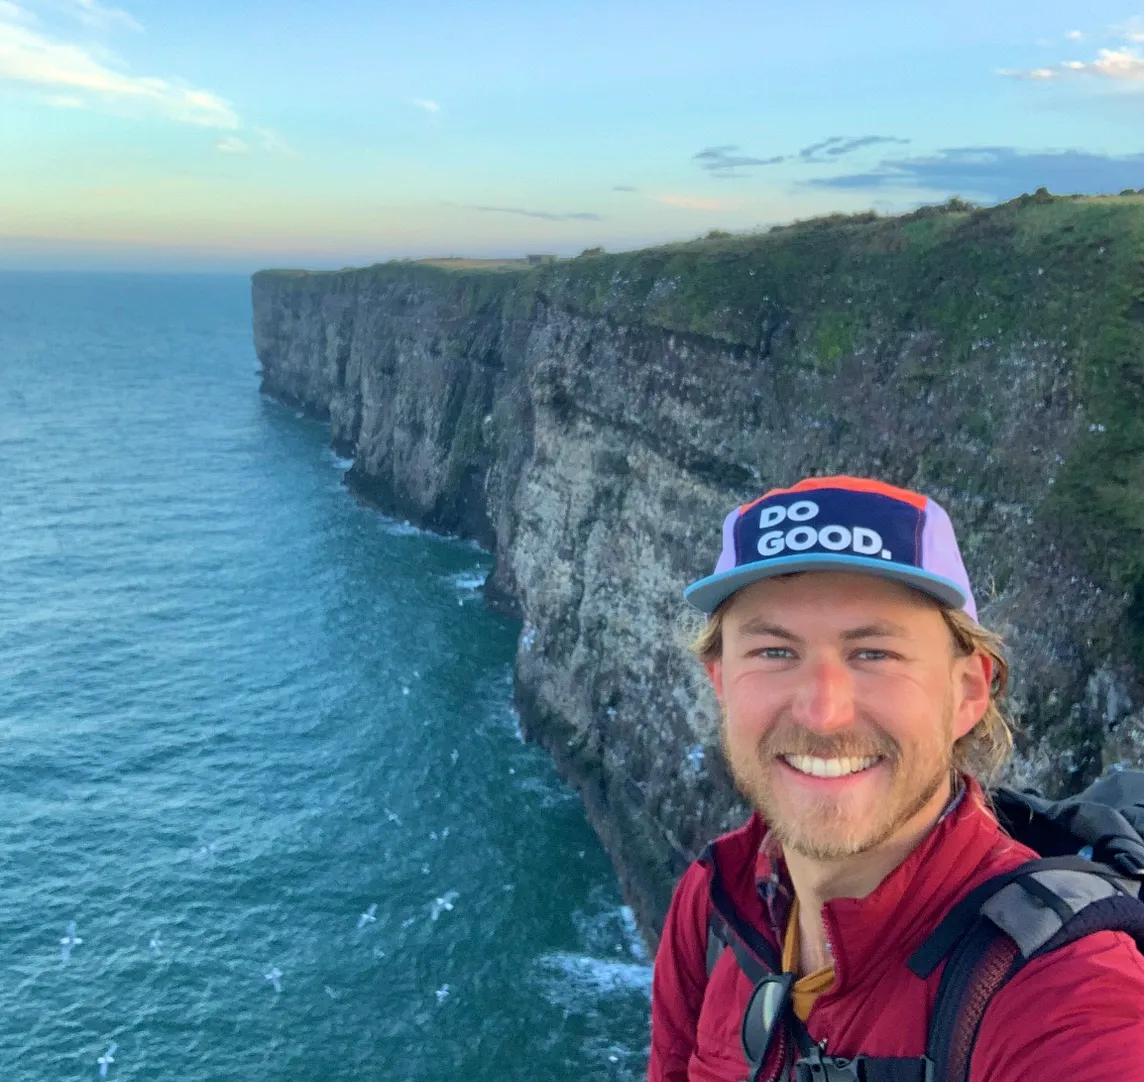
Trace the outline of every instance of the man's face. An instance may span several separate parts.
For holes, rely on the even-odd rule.
[[[735,780],[786,847],[818,860],[838,859],[871,850],[940,808],[947,798],[953,743],[976,725],[988,702],[989,662],[979,654],[955,657],[951,635],[936,605],[907,587],[866,574],[812,572],[761,581],[737,592],[724,613],[722,658],[707,666],[723,711],[723,746]]]

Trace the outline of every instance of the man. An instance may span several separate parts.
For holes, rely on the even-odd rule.
[[[998,639],[978,625],[974,601],[949,517],[932,499],[875,481],[835,476],[772,491],[727,516],[716,572],[684,593],[709,619],[693,648],[705,665],[722,712],[723,750],[738,787],[756,811],[746,826],[721,838],[686,872],[675,890],[655,964],[649,1082],[770,1082],[790,1075],[795,1045],[782,1021],[765,1044],[765,1062],[747,1062],[741,1028],[753,985],[730,950],[721,952],[707,975],[714,875],[738,912],[794,977],[785,995],[823,1055],[921,1058],[942,970],[923,980],[906,963],[958,900],[974,887],[1037,856],[1002,833],[981,788],[1009,753],[1009,732],[999,708],[1008,675]],[[970,1063],[970,1082],[1099,1082],[1144,1078],[1144,958],[1123,932],[1100,931],[1027,964],[998,992],[984,1014]]]

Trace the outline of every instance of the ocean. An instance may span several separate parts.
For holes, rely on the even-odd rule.
[[[0,274],[0,1067],[7,1079],[306,1080],[427,1082],[635,1080],[645,1073],[650,964],[583,808],[541,750],[522,741],[512,706],[511,667],[519,625],[485,607],[480,590],[493,560],[469,542],[434,536],[359,505],[346,490],[326,427],[259,395],[247,279],[235,277]]]

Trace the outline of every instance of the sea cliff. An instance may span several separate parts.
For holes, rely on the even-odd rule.
[[[723,515],[736,503],[808,474],[864,473],[930,492],[945,504],[957,525],[984,622],[1007,636],[1014,672],[1012,707],[1020,731],[1010,779],[1066,793],[1119,762],[1144,762],[1144,198],[1057,199],[1038,194],[984,211],[955,204],[898,218],[829,218],[746,237],[718,237],[619,255],[593,254],[534,268],[460,269],[404,261],[338,272],[263,271],[253,279],[254,331],[265,392],[331,422],[333,445],[355,460],[346,480],[364,500],[426,526],[475,538],[496,553],[489,598],[519,615],[523,625],[516,660],[516,693],[525,732],[545,745],[581,795],[650,941],[655,941],[675,877],[706,840],[744,815],[722,761],[713,700],[687,650],[682,586],[711,571]]]

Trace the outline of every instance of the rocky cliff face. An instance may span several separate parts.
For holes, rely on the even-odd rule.
[[[522,617],[516,693],[526,731],[545,745],[580,793],[652,942],[676,876],[703,841],[744,814],[721,761],[714,704],[687,652],[682,587],[714,565],[722,517],[733,504],[808,474],[865,473],[931,492],[951,510],[986,624],[1008,636],[1016,678],[1013,705],[1021,729],[1012,777],[1059,792],[1074,789],[1116,762],[1144,760],[1144,242],[1144,201],[1024,199],[989,211],[934,210],[899,219],[847,218],[810,223],[755,237],[714,239],[617,256],[590,256],[529,270],[456,271],[405,262],[336,273],[262,272],[253,278],[255,337],[266,392],[330,420],[335,446],[355,459],[347,482],[382,509],[479,540],[497,553],[489,594]]]

